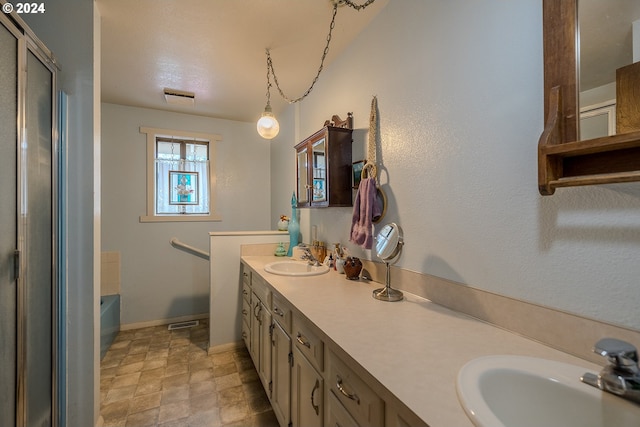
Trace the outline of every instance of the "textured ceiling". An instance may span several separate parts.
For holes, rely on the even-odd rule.
[[[282,88],[288,97],[297,98],[303,94],[317,73],[331,20],[333,3],[328,0],[97,0],[101,16],[101,60],[102,100],[106,102],[244,121],[256,121],[266,105],[266,48],[270,48],[275,70]],[[377,14],[390,0],[379,0],[360,12],[346,6],[339,6],[330,51],[325,64],[329,64]],[[167,105],[163,96],[164,87],[195,93],[195,107]],[[274,86],[271,91],[272,106],[276,114],[287,105]]]
[[[102,57],[102,101],[107,102],[244,121],[256,121],[266,104],[266,67],[265,48],[270,48],[279,81],[288,98],[298,98],[307,89],[316,74],[324,47],[332,13],[332,0],[97,0],[102,17],[101,31]],[[631,22],[640,18],[640,0],[580,0],[581,58],[581,90],[596,87],[615,80],[615,68],[631,63]],[[339,7],[330,51],[325,65],[330,63],[373,19],[388,4],[389,0],[378,0],[365,10],[357,11],[346,6]],[[194,92],[196,96],[194,107],[167,105],[163,96],[163,88]],[[273,109],[277,115],[286,105],[274,86],[271,91]]]

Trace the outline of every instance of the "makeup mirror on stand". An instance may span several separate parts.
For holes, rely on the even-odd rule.
[[[373,291],[373,298],[384,301],[399,301],[403,299],[403,292],[390,288],[390,265],[398,259],[403,245],[403,235],[402,230],[396,223],[391,223],[384,226],[377,235],[375,246],[377,256],[386,264],[386,287],[378,289]]]

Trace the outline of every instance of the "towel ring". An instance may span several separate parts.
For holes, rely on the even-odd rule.
[[[364,178],[372,177],[376,179],[376,184],[377,182],[377,168],[375,164],[367,161],[363,167],[362,171],[361,172],[361,179],[366,179]],[[371,173],[367,170],[372,169]]]
[[[382,203],[382,211],[380,216],[371,220],[374,223],[378,223],[382,220],[386,213],[387,209],[387,198],[386,194],[383,190],[378,183],[377,178],[377,168],[375,164],[367,161],[363,167],[361,174],[361,179],[364,179],[370,177],[374,178],[376,181],[376,196],[378,200]]]

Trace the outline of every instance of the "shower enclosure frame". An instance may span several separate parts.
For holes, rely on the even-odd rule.
[[[64,351],[59,344],[64,323],[61,319],[62,313],[58,309],[64,302],[60,290],[58,276],[59,272],[59,189],[60,151],[57,88],[57,66],[53,55],[16,13],[0,15],[0,23],[16,40],[17,53],[16,60],[16,202],[16,248],[14,257],[15,297],[15,424],[19,427],[36,424],[58,426],[60,418],[65,412],[59,405],[64,388],[60,388],[60,370],[64,371],[64,358],[59,357]],[[50,357],[33,349],[35,339],[32,335],[36,321],[50,326],[44,347],[50,347]],[[43,359],[49,361],[48,376],[32,390],[34,377],[40,377],[33,371],[41,368],[29,363],[37,354],[39,363]],[[43,189],[51,200],[44,200],[50,212],[39,212],[31,206],[29,197],[39,194]],[[50,319],[38,317],[42,312],[31,312],[33,300],[36,293],[35,299],[42,296]],[[35,260],[40,261],[41,252],[33,255],[34,247],[44,253],[48,265],[38,271]],[[47,173],[35,174],[29,164],[35,160]],[[45,77],[47,83],[31,81],[30,76]],[[50,89],[49,98],[28,98],[34,95],[43,94]],[[33,402],[34,396],[38,399],[47,398],[47,402],[35,402],[39,410],[34,410]],[[43,393],[38,389],[46,384],[50,390]],[[43,224],[49,225],[41,234],[38,226]],[[42,112],[43,105],[50,113],[50,117]],[[47,240],[48,248],[41,248],[43,240]],[[39,329],[35,338],[41,338]],[[42,277],[42,271],[46,271],[47,275]],[[34,123],[38,128],[30,128]]]

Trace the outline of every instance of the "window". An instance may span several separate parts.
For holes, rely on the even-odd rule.
[[[215,158],[215,142],[221,141],[221,136],[215,135],[141,127],[139,132],[147,134],[147,215],[139,217],[141,222],[180,221],[215,221],[220,219],[215,213],[215,171],[213,167]]]

